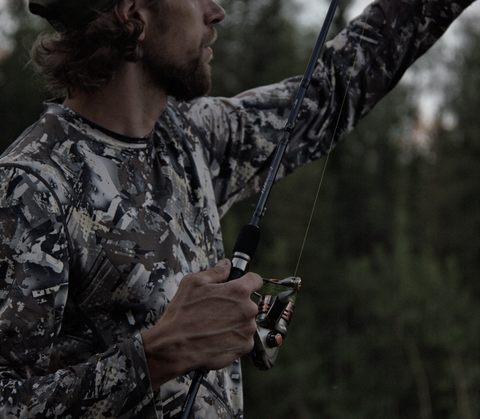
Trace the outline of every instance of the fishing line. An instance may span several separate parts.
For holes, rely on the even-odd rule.
[[[340,108],[339,115],[337,119],[327,155],[318,186],[309,219],[304,237],[293,276],[296,277],[303,254],[305,248],[306,242],[311,226],[316,207],[319,197],[331,151],[333,150],[333,144],[338,128],[345,104],[351,82],[353,77],[354,69],[356,64],[361,43],[361,40],[356,51],[352,67],[352,71],[350,74]],[[360,40],[364,39],[364,35],[370,13],[370,9],[362,26],[363,28],[360,36]]]

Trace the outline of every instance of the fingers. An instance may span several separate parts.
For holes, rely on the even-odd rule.
[[[220,259],[212,269],[200,273],[194,274],[200,282],[211,284],[218,284],[223,283],[228,279],[231,268],[231,262],[227,259]],[[243,286],[249,295],[263,286],[263,282],[260,276],[254,273],[248,273],[240,278],[230,282],[236,284],[231,287]]]
[[[263,281],[259,274],[249,272],[242,277],[236,280],[235,280],[231,282],[239,281],[243,281],[248,289],[249,290],[249,294],[251,294],[255,291],[259,290],[263,285]]]
[[[203,271],[186,275],[181,281],[180,288],[191,286],[196,287],[207,285],[222,284],[226,282],[230,273],[231,266],[231,262],[227,259],[220,259],[214,267],[206,271]]]
[[[229,274],[230,274],[231,264],[230,260],[226,259],[220,259],[217,263],[213,268],[207,271],[201,272],[195,275],[199,276],[206,283],[221,283],[225,282],[228,278]]]
[[[251,299],[251,294],[262,286],[263,282],[260,276],[254,273],[248,273],[240,278],[227,282],[231,267],[231,261],[222,258],[211,270],[188,275],[183,278],[176,294],[167,307],[160,322],[142,334],[150,372],[155,386],[161,385],[167,379],[198,368],[209,369],[221,369],[251,350],[254,344],[254,334],[257,329],[255,318],[258,312],[258,306]]]

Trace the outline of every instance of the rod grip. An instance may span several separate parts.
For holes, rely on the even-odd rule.
[[[238,236],[233,250],[232,263],[232,269],[228,281],[240,278],[242,276],[248,271],[249,265],[255,254],[260,238],[260,229],[256,225],[248,224],[243,226]]]

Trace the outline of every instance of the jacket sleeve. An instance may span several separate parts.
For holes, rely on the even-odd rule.
[[[435,43],[471,0],[376,0],[358,17],[352,20],[348,27],[327,44],[327,48],[318,62],[280,169],[278,178],[287,175],[300,165],[323,156],[343,137],[396,85],[408,67]],[[267,174],[271,156],[281,135],[302,77],[295,77],[276,84],[250,90],[233,98],[204,98],[183,107],[184,112],[194,125],[202,131],[208,145],[217,201],[222,215],[233,202],[259,191]]]
[[[156,417],[155,410],[141,338],[137,336],[92,357],[87,362],[56,371],[51,358],[52,348],[60,330],[69,287],[69,240],[61,207],[47,182],[41,178],[17,169],[8,169],[0,171],[0,407],[0,418],[60,417],[126,417]]]

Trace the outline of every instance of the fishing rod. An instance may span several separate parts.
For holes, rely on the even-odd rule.
[[[256,252],[260,238],[259,222],[265,212],[266,204],[277,174],[292,132],[295,127],[296,121],[318,59],[325,43],[326,37],[334,17],[339,0],[332,0],[303,77],[296,95],[294,104],[284,128],[282,136],[277,146],[268,174],[261,191],[259,199],[250,223],[242,227],[236,241],[233,250],[231,273],[227,281],[237,279],[247,273],[251,262]],[[280,346],[287,333],[287,327],[292,317],[296,297],[301,284],[300,278],[289,277],[279,281],[264,279],[265,294],[258,300],[259,312],[256,318],[257,328],[254,339],[255,343],[250,355],[257,369],[268,370],[274,365]],[[198,370],[194,372],[191,384],[182,409],[174,418],[188,419],[202,381],[209,371]]]

